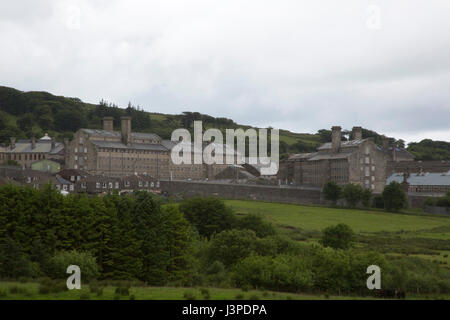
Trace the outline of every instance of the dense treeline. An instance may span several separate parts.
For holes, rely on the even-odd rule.
[[[49,186],[40,190],[9,185],[0,187],[0,279],[17,279],[21,277],[62,279],[67,277],[65,270],[69,264],[80,265],[83,281],[98,279],[137,280],[154,285],[208,286],[253,288],[295,292],[319,292],[357,294],[371,294],[366,290],[367,266],[375,264],[383,269],[383,287],[408,290],[415,292],[450,292],[450,272],[426,261],[404,258],[392,263],[379,252],[358,250],[356,235],[346,225],[338,225],[324,230],[322,240],[316,244],[297,242],[278,234],[273,226],[258,215],[251,214],[239,217],[218,198],[193,198],[177,204],[166,203],[146,192],[137,192],[131,195],[107,195],[102,197],[82,195],[63,196]]]

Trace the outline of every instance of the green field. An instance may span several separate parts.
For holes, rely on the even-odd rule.
[[[129,291],[129,295],[123,295],[119,296],[115,294],[116,287],[109,285],[104,287],[101,295],[91,292],[89,285],[82,285],[81,290],[73,290],[56,293],[43,294],[39,293],[39,283],[35,282],[22,283],[18,282],[0,282],[0,299],[27,300],[74,300],[83,299],[98,300],[102,299],[107,300],[115,299],[126,300],[132,299],[141,300],[182,300],[187,299],[186,294],[198,300],[205,300],[205,297],[199,288],[166,287],[132,286]],[[280,292],[249,290],[245,291],[238,289],[208,288],[209,296],[209,300],[308,300],[325,298],[324,296],[316,295],[285,293]],[[362,299],[361,297],[329,296],[328,299]],[[65,280],[60,281],[65,283]]]
[[[440,216],[411,215],[400,213],[391,213],[380,211],[349,209],[333,208],[314,206],[306,206],[290,204],[273,203],[254,201],[226,200],[226,204],[230,206],[235,210],[237,214],[245,214],[254,213],[262,215],[269,221],[279,227],[293,227],[311,231],[319,231],[328,226],[343,223],[348,224],[351,228],[357,232],[366,233],[371,233],[383,231],[393,232],[400,231],[424,231],[433,229],[439,227],[450,227],[450,217]],[[446,229],[448,231],[439,233],[439,237],[450,239],[450,229]]]

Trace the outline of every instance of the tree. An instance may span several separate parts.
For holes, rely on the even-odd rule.
[[[17,278],[21,276],[29,276],[31,272],[31,268],[29,259],[22,253],[19,247],[15,241],[8,237],[6,238],[0,238],[0,278]]]
[[[350,183],[345,186],[343,191],[343,195],[348,205],[352,208],[356,207],[356,206],[362,198],[363,190],[361,186],[359,185],[354,184]]]
[[[235,217],[231,208],[227,207],[223,201],[223,200],[215,198],[202,198],[196,197],[184,201],[179,205],[180,210],[185,216],[188,221],[198,230],[199,234],[205,237],[210,238],[214,233],[218,233],[222,231],[231,229],[235,222]]]
[[[255,233],[250,230],[238,230],[234,229],[224,231],[212,237],[210,243],[210,247],[207,254],[209,262],[220,261],[227,267],[228,267],[245,258],[251,254],[255,250],[258,239]]]
[[[324,186],[322,191],[324,194],[326,200],[330,200],[332,201],[335,206],[337,202],[337,201],[341,196],[342,192],[342,188],[335,182],[331,181],[328,181]]]
[[[352,229],[348,225],[344,224],[340,224],[328,227],[323,230],[323,235],[321,240],[321,244],[325,247],[331,247],[335,249],[346,249],[350,248],[355,240],[355,235]]]
[[[23,131],[27,131],[31,130],[32,127],[34,122],[33,115],[29,113],[22,115],[17,121],[17,124],[19,128]]]
[[[405,193],[401,188],[400,184],[394,181],[387,185],[384,189],[382,193],[383,200],[384,204],[384,208],[388,211],[392,211],[397,212],[402,208],[406,207],[407,201]]]
[[[364,207],[366,207],[366,208],[370,207],[370,202],[372,198],[372,194],[371,190],[367,189],[364,189],[361,196],[361,201]]]

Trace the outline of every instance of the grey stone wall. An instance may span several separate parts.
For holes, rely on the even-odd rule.
[[[177,196],[189,198],[195,196],[215,196],[227,199],[252,200],[301,204],[321,204],[321,193],[320,189],[314,188],[305,188],[270,186],[249,185],[206,182],[180,181],[167,181],[161,181],[161,190],[167,194]]]

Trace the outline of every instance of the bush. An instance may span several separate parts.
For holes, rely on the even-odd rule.
[[[249,298],[249,300],[259,300],[260,299],[258,295],[254,294],[255,295],[251,295]]]
[[[185,291],[183,295],[183,298],[186,300],[196,300],[196,298],[195,294],[191,291]]]
[[[70,251],[61,251],[57,252],[54,256],[49,259],[47,272],[50,277],[56,279],[65,279],[69,276],[66,272],[68,265],[76,265],[80,267],[82,281],[89,281],[97,278],[99,274],[98,267],[95,258],[91,253],[87,252],[82,252],[74,250]]]
[[[361,201],[363,206],[367,208],[370,207],[370,202],[372,198],[372,194],[371,190],[365,188],[361,196]]]
[[[405,193],[401,188],[400,184],[394,181],[387,185],[384,189],[382,193],[383,200],[384,204],[384,208],[388,211],[398,212],[402,208],[406,207],[407,201]]]
[[[243,300],[244,299],[244,295],[242,294],[238,294],[235,296],[235,300]]]
[[[248,230],[240,230],[232,229],[234,230],[224,231],[214,236],[210,242],[210,247],[207,253],[208,259],[210,261],[220,261],[227,267],[250,255],[255,249],[258,239],[254,231]]]
[[[384,204],[383,197],[381,195],[377,195],[373,198],[372,203],[372,207],[376,208],[380,208],[380,209],[384,208]]]
[[[129,291],[130,287],[128,286],[120,286],[115,289],[115,293],[116,295],[127,296],[131,293]]]
[[[324,194],[326,200],[328,200],[332,201],[334,205],[335,205],[341,196],[342,194],[342,189],[336,182],[330,181],[325,184],[322,191]]]
[[[200,291],[201,294],[205,300],[209,300],[210,298],[210,294],[209,290],[205,288],[201,288]]]
[[[210,238],[215,233],[219,233],[222,231],[231,229],[235,224],[236,219],[231,208],[226,206],[223,200],[215,198],[202,198],[196,197],[184,201],[180,204],[179,208],[186,218],[198,231],[200,235]]]
[[[271,223],[265,222],[261,216],[254,214],[248,214],[243,217],[238,219],[236,223],[236,229],[245,229],[254,231],[258,237],[262,238],[275,235],[275,230]]]
[[[88,293],[84,292],[85,293],[81,293],[80,298],[80,300],[90,300],[90,295]]]
[[[5,289],[1,288],[0,289],[0,299],[2,298],[6,298],[8,295],[8,293]]]
[[[343,191],[343,195],[347,203],[347,205],[353,208],[359,203],[362,198],[362,195],[364,191],[362,187],[359,185],[354,184],[350,183],[345,186]]]
[[[13,286],[9,288],[9,292],[12,294],[24,294],[24,295],[28,294],[28,290],[26,288],[17,286]]]
[[[343,224],[339,224],[335,226],[330,226],[323,230],[323,235],[321,240],[321,244],[325,247],[331,247],[335,249],[346,249],[350,248],[355,240],[355,235],[352,229],[347,225]]]

